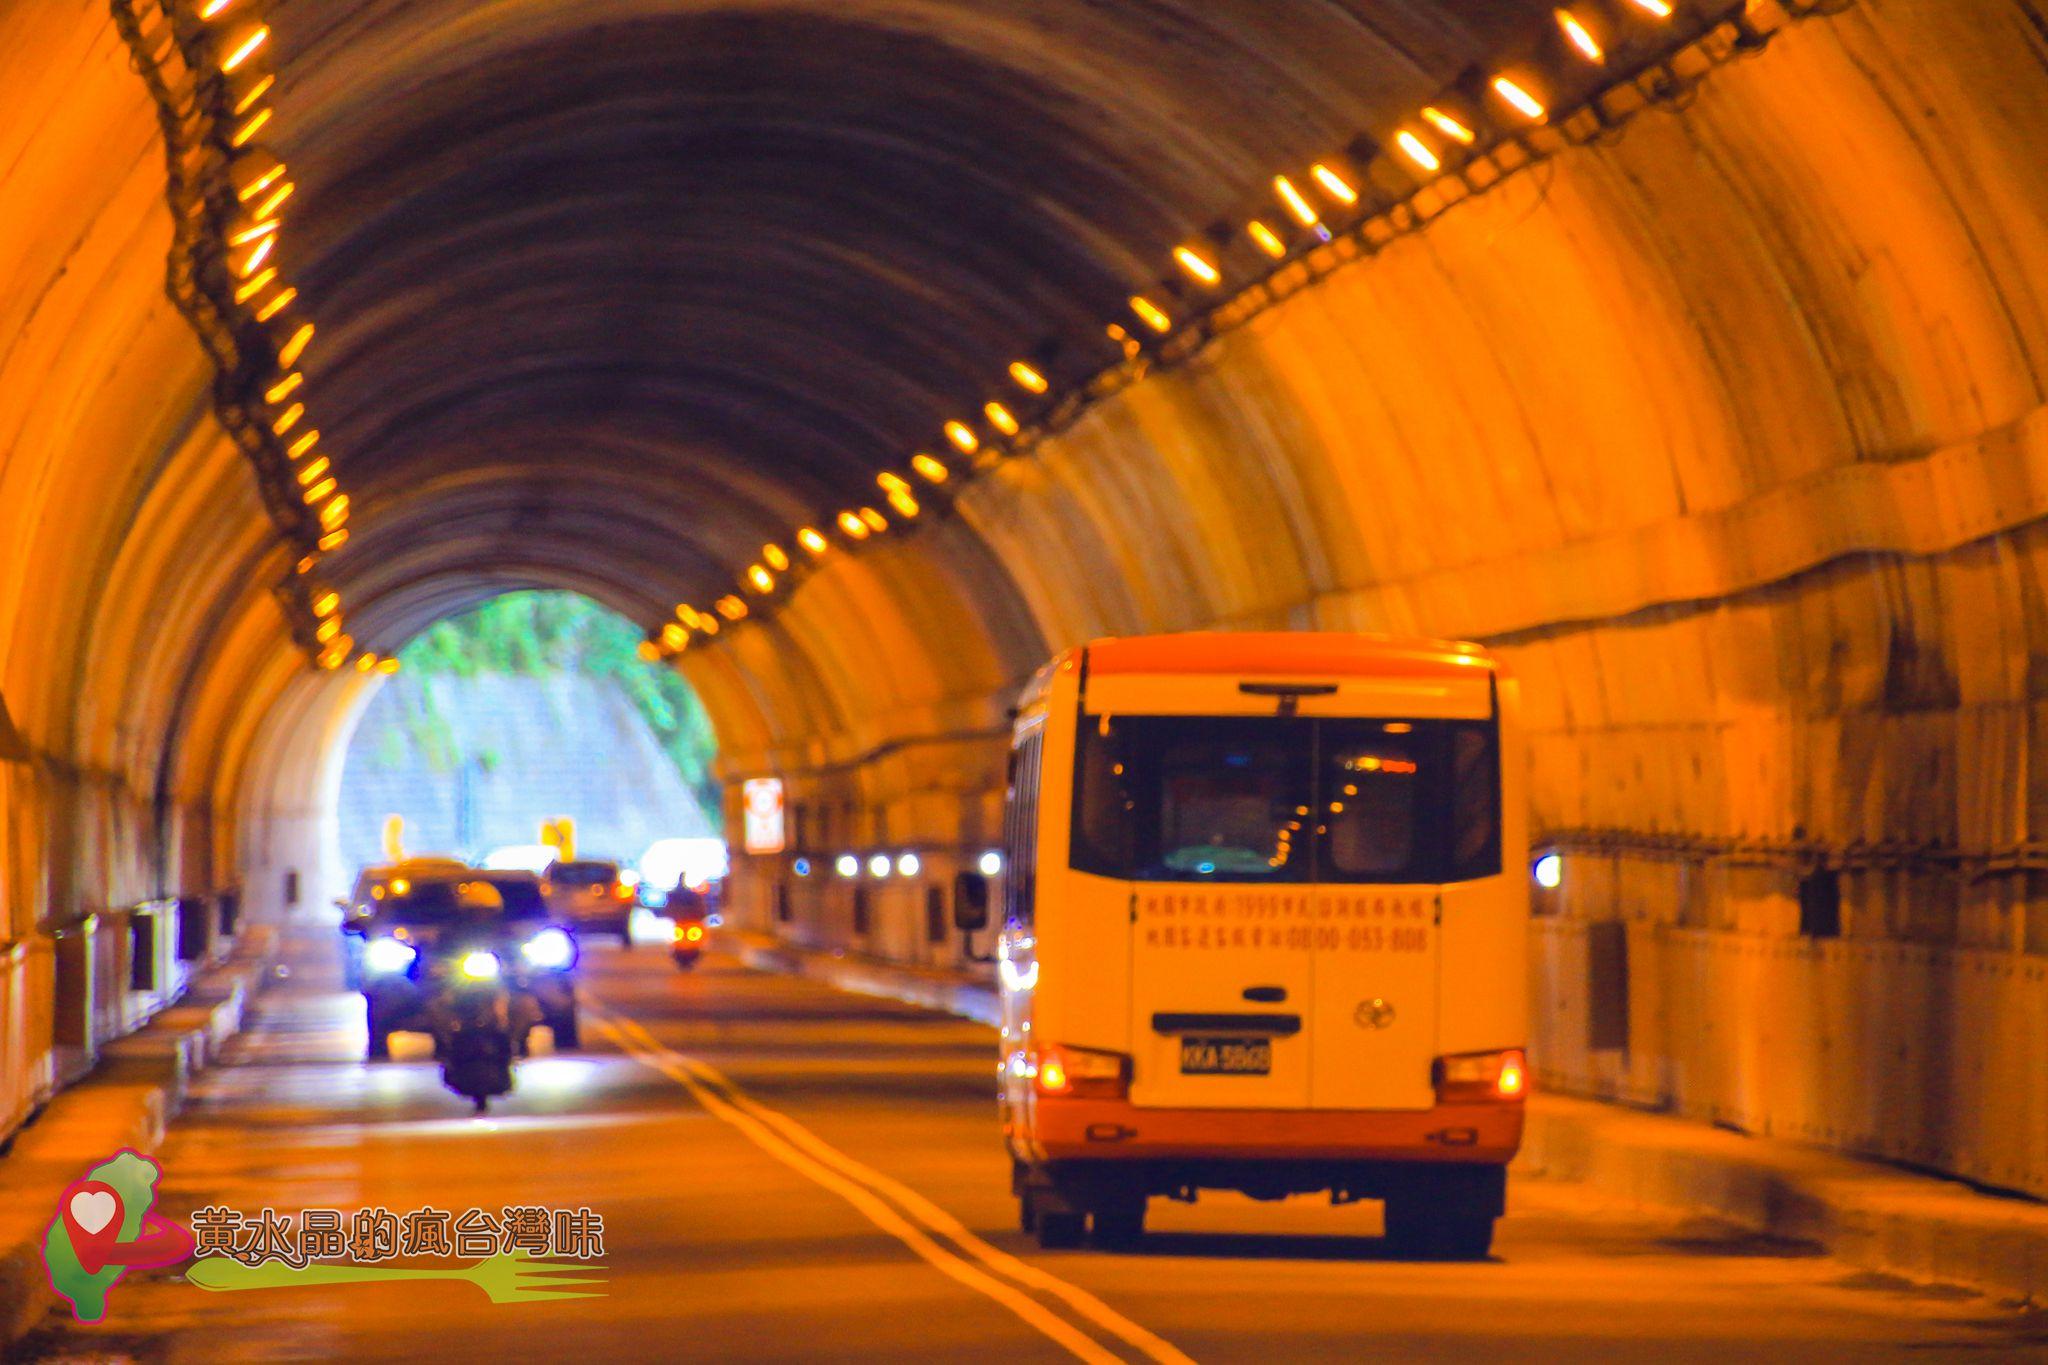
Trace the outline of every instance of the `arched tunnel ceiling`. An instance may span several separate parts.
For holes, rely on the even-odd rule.
[[[1548,7],[1528,0],[1184,0],[1108,6],[1081,0],[716,3],[280,2],[271,14],[283,77],[277,148],[303,186],[285,259],[324,335],[308,362],[330,446],[363,514],[333,574],[348,589],[357,633],[384,643],[422,624],[423,603],[444,604],[491,581],[570,578],[645,620],[724,588],[764,541],[871,492],[874,471],[933,441],[944,418],[976,409],[1009,361],[1028,354],[1054,374],[1085,375],[1115,356],[1100,329],[1181,242],[1254,195],[1274,168],[1332,154],[1362,129],[1386,127],[1469,68],[1547,22]]]

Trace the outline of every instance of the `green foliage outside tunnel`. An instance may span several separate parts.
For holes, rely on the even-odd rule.
[[[644,662],[636,653],[642,634],[631,622],[577,594],[553,591],[523,591],[497,597],[468,612],[441,621],[418,636],[398,654],[405,673],[422,683],[420,708],[408,712],[405,724],[411,740],[443,771],[452,771],[459,761],[445,717],[440,714],[432,682],[438,678],[473,678],[486,675],[538,678],[572,673],[604,681],[626,695],[706,810],[717,811],[719,791],[711,770],[717,746],[709,720],[691,687],[670,667]]]

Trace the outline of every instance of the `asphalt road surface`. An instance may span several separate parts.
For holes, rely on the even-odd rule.
[[[162,1150],[164,1210],[187,1219],[203,1205],[257,1211],[586,1206],[603,1217],[605,1256],[592,1296],[499,1304],[464,1282],[327,1285],[207,1293],[165,1272],[136,1271],[114,1289],[106,1322],[91,1328],[52,1318],[16,1354],[66,1360],[934,1360],[1467,1361],[1674,1362],[2048,1359],[2048,1321],[1966,1296],[1891,1282],[1723,1227],[1606,1203],[1571,1187],[1518,1180],[1489,1264],[1400,1263],[1382,1251],[1376,1207],[1214,1198],[1189,1207],[1155,1200],[1149,1234],[1133,1253],[1041,1252],[1018,1231],[993,1113],[993,1035],[973,1023],[708,960],[684,975],[656,948],[590,950],[584,1049],[523,1062],[516,1094],[479,1119],[443,1088],[422,1047],[401,1040],[393,1061],[364,1063],[360,997],[340,994],[330,928],[308,923],[288,943],[291,977],[269,991],[226,1063],[204,1075]]]

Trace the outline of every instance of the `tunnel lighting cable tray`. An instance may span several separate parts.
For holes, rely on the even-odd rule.
[[[360,649],[346,628],[340,595],[321,584],[316,570],[349,539],[350,501],[329,450],[322,448],[299,364],[316,331],[276,258],[283,213],[297,187],[261,135],[275,132],[276,47],[259,0],[110,0],[112,18],[156,107],[165,150],[166,197],[175,230],[166,262],[166,293],[195,333],[214,368],[213,410],[222,428],[251,466],[266,511],[290,550],[290,564],[274,589],[294,638],[319,667],[335,670],[352,659],[361,671],[394,672],[397,662]]]

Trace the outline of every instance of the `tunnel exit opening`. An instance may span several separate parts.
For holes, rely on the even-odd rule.
[[[335,811],[336,835],[343,864],[360,867],[403,853],[447,853],[471,862],[511,858],[548,845],[543,830],[573,853],[634,864],[661,840],[716,838],[718,791],[711,770],[717,747],[708,719],[691,686],[674,670],[639,658],[639,628],[579,593],[524,591],[497,597],[427,628],[397,654],[400,666],[365,707],[348,743]]]

